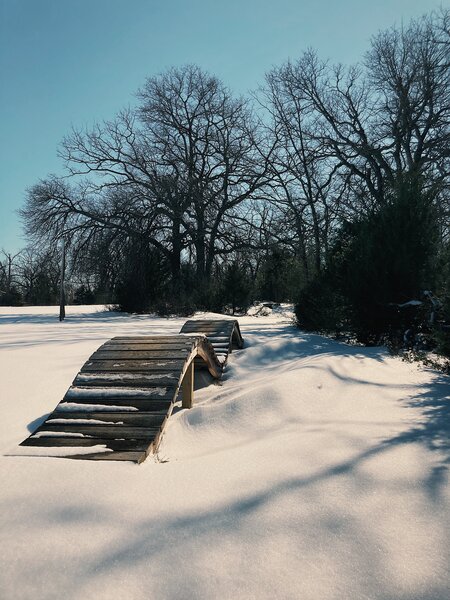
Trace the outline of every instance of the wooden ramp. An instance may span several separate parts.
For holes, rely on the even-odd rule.
[[[206,367],[214,378],[220,378],[233,341],[242,348],[242,339],[237,321],[188,321],[177,336],[158,336],[116,337],[103,344],[85,363],[62,400],[41,426],[20,444],[21,448],[20,455],[56,456],[75,459],[133,461],[139,463],[157,449],[163,429],[181,389],[183,407],[191,408],[193,400],[194,363]],[[207,338],[208,331],[213,332],[212,342]],[[197,326],[202,328],[204,334],[194,331]],[[228,336],[228,347],[222,340]]]

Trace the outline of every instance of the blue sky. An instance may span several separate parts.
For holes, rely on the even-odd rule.
[[[244,93],[257,87],[263,80],[266,71],[288,59],[296,59],[308,46],[317,49],[322,57],[338,62],[352,63],[359,61],[367,48],[371,36],[379,30],[401,23],[438,7],[440,2],[428,0],[170,0],[0,0],[0,247],[14,252],[25,244],[17,211],[23,203],[26,188],[49,173],[62,173],[62,166],[56,154],[59,142],[72,126],[90,125],[97,120],[110,118],[121,108],[133,102],[133,94],[148,77],[175,65],[195,63],[218,76],[237,93]]]

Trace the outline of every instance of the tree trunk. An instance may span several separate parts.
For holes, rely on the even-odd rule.
[[[65,292],[64,287],[65,265],[65,241],[63,237],[62,242],[62,246],[61,250],[62,254],[61,261],[60,287],[60,301],[59,322],[63,321],[65,317]]]
[[[175,217],[172,224],[172,250],[170,258],[171,276],[172,282],[172,288],[174,296],[179,297],[181,292],[181,251],[182,247],[181,232],[181,220]]]

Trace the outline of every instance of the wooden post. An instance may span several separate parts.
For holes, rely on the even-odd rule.
[[[182,407],[190,409],[193,405],[194,383],[194,361],[193,359],[185,373],[182,383]]]
[[[63,236],[62,238],[61,250],[62,254],[61,261],[60,285],[60,301],[59,322],[63,321],[65,317],[65,292],[64,287],[65,265],[65,240]]]

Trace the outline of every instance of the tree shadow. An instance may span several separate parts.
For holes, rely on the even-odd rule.
[[[26,313],[22,314],[19,312],[12,314],[0,314],[0,325],[20,324],[41,325],[59,323],[59,307],[55,307],[55,313],[50,313],[46,312],[40,313]],[[130,316],[126,313],[122,313],[115,311],[106,310],[95,312],[83,312],[70,314],[70,307],[67,307],[64,323],[76,324],[95,323],[112,319],[117,320],[129,320]],[[136,316],[141,318],[141,315]]]
[[[275,365],[283,361],[291,361],[295,359],[313,359],[321,355],[327,354],[331,356],[348,357],[363,357],[382,362],[388,357],[388,350],[383,347],[364,347],[347,344],[316,334],[305,333],[293,327],[280,326],[263,331],[243,329],[243,335],[252,336],[246,339],[244,349],[232,352],[240,355],[239,359],[244,364],[248,361],[258,361],[258,365]],[[280,344],[269,346],[263,343],[272,339],[282,342]],[[251,349],[251,353],[245,352]]]
[[[105,551],[83,565],[82,581],[113,573],[119,566],[123,573],[143,564],[162,565],[172,557],[174,543],[177,551],[181,546],[183,555],[189,555],[191,546],[208,548],[216,540],[218,547],[223,540],[242,540],[242,535],[247,536],[246,543],[254,544],[258,535],[251,520],[275,502],[303,490],[308,490],[308,494],[312,494],[313,486],[344,476],[350,476],[363,487],[365,478],[358,473],[358,469],[365,461],[386,451],[393,446],[418,441],[428,444],[427,429],[413,428],[407,432],[387,439],[359,453],[350,459],[317,471],[311,475],[288,478],[276,483],[267,484],[258,492],[239,495],[233,500],[218,506],[200,510],[191,510],[162,518],[150,518],[142,520],[132,528],[116,547]],[[406,598],[399,592],[393,595],[383,571],[384,567],[380,556],[377,538],[372,539],[369,528],[362,528],[347,515],[344,520],[339,506],[334,506],[330,514],[318,517],[314,516],[309,517],[309,527],[315,518],[320,518],[317,525],[332,530],[331,540],[336,537],[346,524],[348,545],[354,543],[351,549],[360,564],[358,569],[350,575],[355,578],[366,578],[364,583],[368,597],[390,600]],[[180,589],[194,589],[202,597],[203,576],[195,566],[180,565],[179,569],[173,573],[169,581],[165,581],[165,598],[176,599]],[[433,496],[443,481],[434,474],[424,484],[429,494]],[[419,598],[441,598],[442,590],[437,583],[436,588],[429,590],[426,595],[413,596]],[[68,516],[59,511],[54,517],[60,519]],[[364,547],[364,553],[359,552],[360,547]],[[52,523],[54,516],[48,515]]]
[[[447,481],[450,458],[450,380],[448,376],[431,371],[434,379],[427,384],[422,386],[422,391],[404,401],[408,407],[419,408],[422,414],[422,420],[415,426],[391,440],[391,444],[418,442],[430,450],[436,452],[442,457],[439,463],[432,469],[427,478],[426,483],[431,498],[437,498],[442,487]]]

